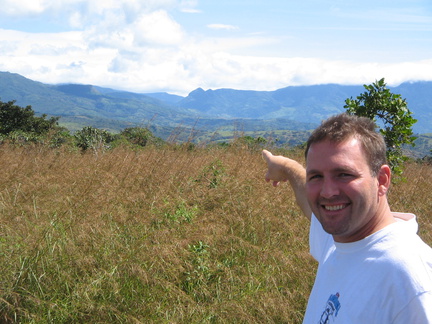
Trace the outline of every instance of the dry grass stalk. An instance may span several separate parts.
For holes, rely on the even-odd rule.
[[[309,292],[313,281],[316,263],[309,257],[307,242],[308,225],[301,215],[291,191],[285,186],[275,189],[263,181],[265,166],[259,152],[240,148],[212,149],[147,148],[137,152],[121,148],[99,155],[34,148],[20,148],[0,147],[0,162],[3,168],[0,178],[0,250],[3,260],[1,268],[0,322],[111,322],[134,323],[162,322],[173,323],[259,323],[264,322],[287,323],[301,323]],[[431,190],[431,165],[407,164],[406,174],[410,181],[394,185],[390,197],[395,209],[418,213],[423,238],[432,245],[432,207],[429,197]],[[296,158],[301,159],[302,152],[290,152]]]

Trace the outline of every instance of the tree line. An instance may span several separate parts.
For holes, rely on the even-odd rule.
[[[102,129],[89,126],[84,127],[73,134],[66,128],[59,125],[59,121],[60,117],[49,117],[45,114],[37,117],[31,106],[21,107],[14,101],[4,102],[0,101],[0,144],[10,143],[11,144],[43,144],[54,148],[64,145],[70,145],[75,146],[84,151],[105,149],[115,145],[126,144],[130,145],[143,146],[151,144],[163,144],[163,140],[153,135],[151,131],[146,128],[136,127],[126,128],[118,134],[114,134]]]

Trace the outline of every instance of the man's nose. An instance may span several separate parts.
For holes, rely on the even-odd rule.
[[[327,198],[328,199],[333,197],[339,195],[339,189],[336,183],[332,179],[328,179],[328,178],[323,181],[320,194],[323,198]]]

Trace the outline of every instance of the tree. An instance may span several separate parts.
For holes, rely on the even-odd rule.
[[[6,103],[0,101],[0,134],[4,135],[8,135],[13,132],[20,132],[37,135],[44,135],[54,128],[58,126],[59,117],[51,117],[50,119],[46,119],[47,115],[45,113],[40,117],[36,117],[34,112],[30,105],[25,107],[25,108],[15,105],[15,101],[10,101]]]
[[[346,99],[344,107],[348,113],[373,119],[377,124],[381,133],[384,137],[387,147],[387,155],[388,163],[396,175],[402,175],[402,163],[407,159],[404,155],[402,149],[404,145],[415,145],[414,141],[417,137],[413,136],[412,126],[418,121],[412,117],[412,112],[408,109],[406,100],[401,98],[401,95],[391,93],[387,87],[384,78],[370,85],[363,85],[367,91],[361,94],[355,99]]]
[[[76,132],[74,136],[76,141],[76,145],[83,151],[92,150],[96,153],[101,150],[109,148],[109,144],[114,140],[114,135],[105,130],[99,129],[91,126],[87,126],[82,128],[82,130]]]
[[[119,135],[123,136],[132,144],[144,147],[145,146],[151,144],[162,143],[163,141],[155,136],[149,129],[140,127],[131,127],[123,130]]]

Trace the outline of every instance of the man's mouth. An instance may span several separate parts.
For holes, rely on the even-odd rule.
[[[344,209],[347,205],[348,204],[340,204],[338,205],[323,205],[323,208],[327,210],[328,211],[336,211]]]

